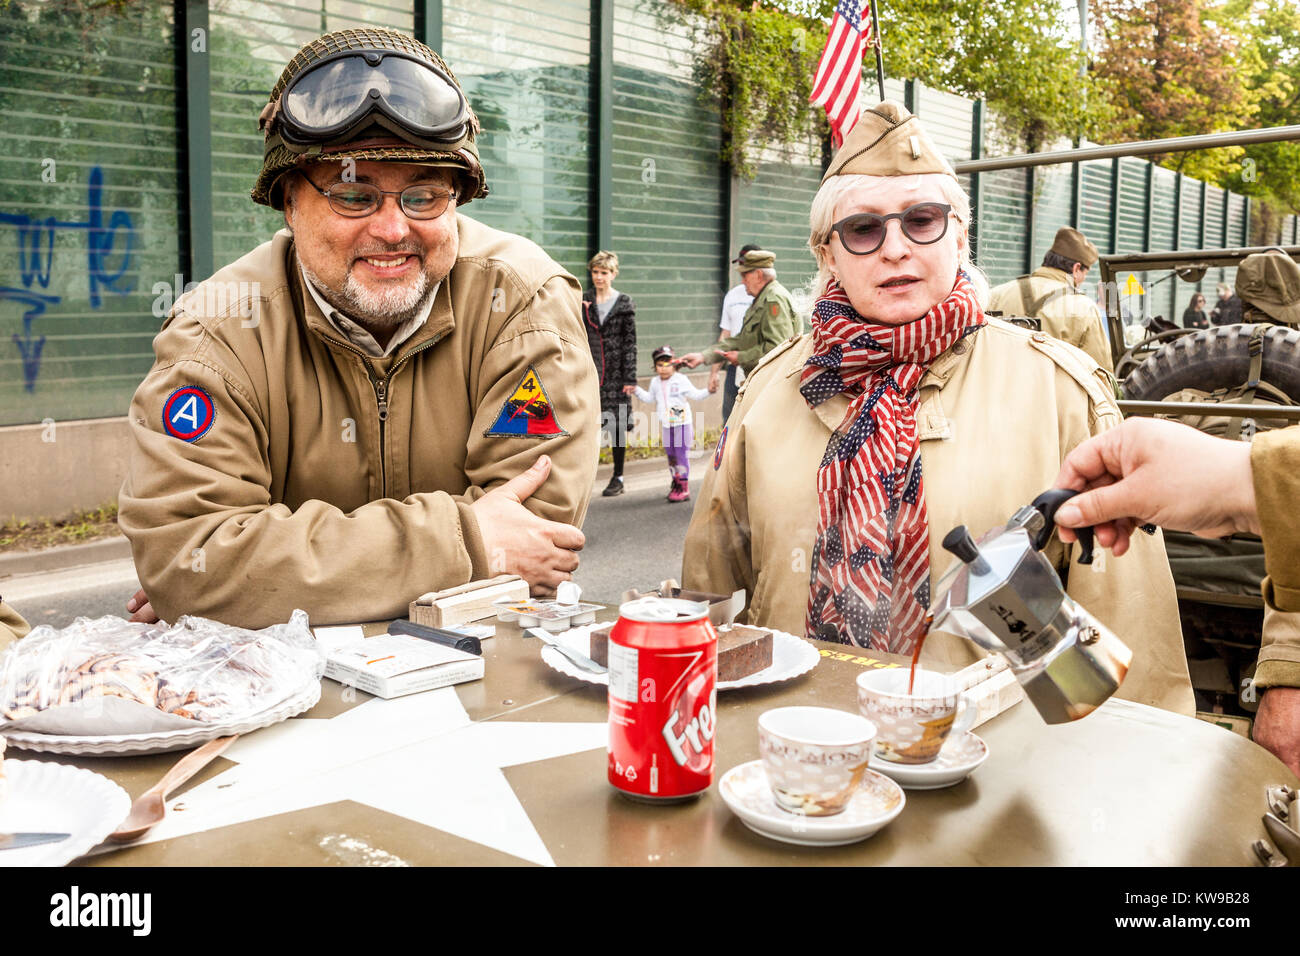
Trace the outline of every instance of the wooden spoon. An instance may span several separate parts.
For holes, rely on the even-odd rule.
[[[238,734],[211,740],[183,758],[169,770],[159,782],[135,800],[128,816],[116,831],[110,834],[107,839],[112,842],[123,843],[134,841],[163,820],[166,812],[165,801],[168,794],[177,787],[187,781],[220,754],[237,739]]]

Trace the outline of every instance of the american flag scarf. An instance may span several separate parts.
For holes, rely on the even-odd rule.
[[[832,278],[813,310],[814,351],[802,373],[800,391],[812,408],[845,391],[851,396],[848,411],[829,441],[818,471],[819,526],[812,561],[806,636],[895,653],[910,654],[924,634],[929,601],[928,523],[915,418],[920,380],[931,362],[965,335],[975,331],[987,321],[966,273],[960,271],[952,292],[919,320],[899,326],[873,324],[858,316],[838,282]]]

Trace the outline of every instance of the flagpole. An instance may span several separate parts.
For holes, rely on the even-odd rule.
[[[870,0],[870,11],[872,22],[872,33],[876,62],[876,68],[879,96],[881,100],[885,99],[882,45],[877,6],[877,0]]]

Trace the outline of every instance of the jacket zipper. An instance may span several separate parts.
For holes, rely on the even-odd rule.
[[[335,340],[335,343],[356,354],[360,357],[375,391],[380,432],[381,498],[387,498],[386,453],[386,422],[389,414],[388,397],[388,385],[397,372],[408,362],[411,357],[437,344],[446,334],[441,333],[404,356],[391,368],[387,376],[381,378],[377,376],[366,354],[354,346]]]

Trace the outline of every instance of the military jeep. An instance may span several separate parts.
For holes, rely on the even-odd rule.
[[[1280,247],[1265,247],[1106,255],[1099,258],[1100,279],[1106,291],[1106,319],[1124,415],[1150,415],[1178,420],[1214,435],[1247,441],[1257,432],[1300,422],[1300,330],[1279,324],[1244,302],[1243,322],[1200,330],[1182,328],[1157,316],[1125,326],[1121,295],[1113,294],[1130,273],[1147,276],[1147,285],[1170,278],[1196,283],[1211,269],[1235,266],[1249,255]],[[1237,535],[1215,540],[1177,532],[1165,532],[1198,710],[1243,715],[1256,710],[1256,696],[1250,681],[1259,649],[1264,609],[1259,585],[1264,575],[1263,547],[1257,535]],[[1300,261],[1300,247],[1284,247],[1282,251]]]

